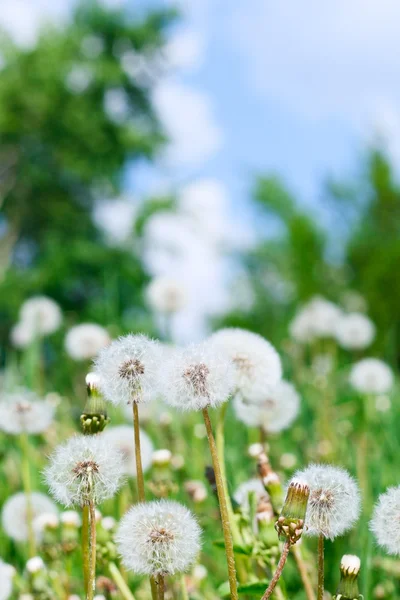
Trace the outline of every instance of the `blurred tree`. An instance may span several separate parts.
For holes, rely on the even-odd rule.
[[[0,306],[3,335],[23,298],[34,293],[47,293],[60,302],[66,310],[80,311],[83,316],[102,320],[99,298],[105,294],[104,281],[117,287],[112,293],[125,307],[139,297],[144,276],[139,261],[128,250],[108,248],[101,242],[101,234],[92,222],[92,211],[97,198],[117,196],[120,192],[125,164],[140,159],[151,159],[164,141],[163,132],[151,107],[150,94],[161,66],[160,53],[165,40],[166,31],[175,14],[169,11],[152,12],[139,22],[130,20],[124,12],[107,10],[90,1],[77,9],[69,25],[64,29],[45,30],[32,50],[20,50],[7,39],[1,49],[6,61],[0,81],[0,205],[2,212],[0,227]]]

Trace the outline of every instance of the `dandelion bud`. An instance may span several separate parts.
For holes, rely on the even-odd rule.
[[[259,456],[264,450],[263,444],[259,443],[252,443],[248,448],[248,455],[252,458],[258,458]]]
[[[172,456],[171,452],[167,449],[159,449],[161,450],[154,451],[152,455],[152,462],[153,466],[160,467],[164,467],[169,466]]]
[[[201,503],[206,499],[208,494],[205,486],[202,481],[190,480],[185,482],[184,486],[185,490],[193,501],[193,502],[197,503]]]
[[[258,465],[257,463],[258,472],[264,487],[268,493],[270,497],[272,505],[276,513],[279,513],[283,502],[283,492],[281,483],[278,475],[272,468],[265,452],[262,452],[258,458]]]
[[[44,569],[44,563],[41,557],[37,556],[35,556],[28,560],[26,564],[26,568],[28,572],[34,574]]]
[[[352,555],[344,555],[342,558],[340,567],[341,577],[340,581],[334,600],[359,600],[360,596],[358,586],[358,575],[360,571],[361,563],[360,559],[356,556]]]
[[[308,485],[300,481],[292,481],[288,488],[285,501],[280,515],[276,523],[275,527],[279,535],[282,539],[289,540],[291,544],[296,543],[300,538],[303,532],[308,500],[310,492]]]
[[[87,392],[88,396],[87,401],[80,419],[83,432],[86,435],[95,434],[103,431],[106,426],[110,421],[107,415],[106,404],[99,390],[100,378],[96,373],[90,373],[86,376]]]

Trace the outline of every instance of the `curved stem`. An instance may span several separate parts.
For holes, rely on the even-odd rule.
[[[318,538],[318,592],[317,596],[318,600],[323,600],[324,592],[324,537],[321,533]]]
[[[315,595],[309,575],[307,569],[306,565],[304,562],[300,547],[297,545],[293,545],[292,552],[294,556],[298,570],[299,571],[306,594],[308,600],[315,600]]]
[[[116,585],[121,595],[124,600],[135,600],[135,597],[129,589],[121,573],[115,563],[111,562],[108,566],[110,574]]]
[[[96,564],[96,522],[95,507],[93,501],[90,501],[89,505],[90,521],[90,545],[89,568],[89,577],[87,591],[87,600],[93,600],[95,588]]]
[[[89,572],[89,549],[90,545],[89,536],[89,506],[85,504],[82,508],[82,536],[81,540],[82,554],[83,574],[84,582],[84,591],[86,596],[88,590]]]
[[[139,414],[137,401],[132,403],[133,409],[134,438],[135,452],[136,468],[136,472],[139,502],[145,502],[145,495],[144,480],[142,464],[141,455],[140,433],[139,422]]]
[[[31,558],[36,555],[36,543],[33,526],[33,518],[34,518],[32,502],[32,493],[30,472],[29,457],[30,452],[29,447],[29,441],[26,433],[22,433],[20,437],[20,442],[22,457],[22,461],[21,470],[26,502],[26,515],[28,534],[28,539],[29,557]]]
[[[283,547],[281,556],[275,572],[272,578],[268,587],[263,595],[261,600],[268,600],[272,594],[281,576],[290,550],[291,544],[289,540],[286,540]]]
[[[233,545],[231,531],[229,525],[229,517],[220,467],[218,457],[217,449],[207,408],[203,408],[203,413],[214,470],[218,497],[225,544],[225,549],[227,560],[230,591],[232,600],[238,600],[236,573]]]

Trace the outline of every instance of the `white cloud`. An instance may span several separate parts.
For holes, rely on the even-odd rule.
[[[170,79],[165,79],[158,84],[153,92],[153,99],[155,108],[164,126],[170,142],[164,157],[167,163],[177,166],[199,166],[210,158],[222,147],[222,132],[216,121],[214,110],[211,100],[205,92],[194,88],[186,84]]]
[[[400,85],[397,53],[398,43],[398,24],[400,20],[400,3],[396,0],[337,0],[333,2],[323,2],[316,0],[269,2],[262,0],[251,0],[237,9],[232,18],[231,42],[245,54],[251,78],[261,92],[270,99],[310,119],[317,119],[330,117],[341,118],[358,124],[366,115],[371,113],[382,95],[400,101]]]

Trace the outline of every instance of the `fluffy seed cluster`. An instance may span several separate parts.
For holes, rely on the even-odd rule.
[[[338,323],[342,316],[342,312],[338,306],[322,297],[316,296],[309,301],[296,315],[289,326],[289,332],[291,337],[296,341],[300,343],[308,343],[313,341],[313,339],[334,337],[336,332]]]
[[[237,395],[234,399],[234,407],[237,418],[250,427],[262,427],[265,431],[273,433],[281,431],[288,428],[296,418],[299,412],[300,406],[300,397],[293,385],[286,381],[282,380],[266,395],[263,401],[256,404],[245,402],[241,396]]]
[[[258,478],[253,478],[240,484],[236,490],[233,497],[236,503],[245,511],[249,511],[249,494],[254,493],[258,502],[263,497],[269,496],[268,495],[260,479]]]
[[[92,501],[98,504],[114,495],[123,482],[124,464],[122,455],[113,447],[106,443],[102,433],[94,436],[75,436],[62,445],[58,447],[50,458],[50,463],[45,472],[45,477],[51,493],[55,499],[65,506],[83,506]]]
[[[262,402],[267,391],[275,386],[282,377],[282,368],[280,358],[276,350],[269,342],[259,335],[239,328],[227,328],[218,331],[209,338],[214,343],[218,350],[232,361],[235,369],[235,388],[245,401],[252,402]]]
[[[343,573],[347,575],[356,575],[359,573],[361,566],[361,561],[359,557],[355,555],[343,555],[341,561],[340,568]]]
[[[213,343],[207,341],[199,344],[194,344],[181,350],[177,350],[165,367],[162,393],[166,402],[171,405],[185,411],[194,410],[200,410],[206,407],[215,407],[228,400],[234,386],[234,371],[231,361],[219,352]]]
[[[123,562],[126,568],[138,574],[148,574],[152,575],[181,573],[186,571],[193,563],[200,549],[200,529],[192,513],[185,506],[173,501],[162,500],[138,505],[131,508],[121,521],[116,538],[117,546]]]
[[[187,300],[187,290],[181,282],[168,276],[159,276],[152,280],[147,289],[147,299],[150,306],[155,312],[170,314],[177,312],[185,307]]]
[[[400,555],[400,486],[388,488],[386,492],[380,496],[374,510],[373,516],[370,525],[370,530],[374,533],[377,543],[385,549],[389,554],[396,555]]]
[[[336,328],[336,339],[341,347],[348,350],[359,350],[367,348],[372,342],[375,336],[376,330],[375,326],[371,320],[365,315],[361,313],[351,313],[342,315],[339,319]]]
[[[13,585],[13,578],[15,574],[15,569],[10,565],[4,562],[0,558],[0,581],[1,585],[0,590],[0,600],[7,600],[11,596]]]
[[[365,358],[354,364],[350,373],[350,383],[354,389],[361,393],[368,394],[384,394],[390,391],[392,387],[394,378],[391,368],[381,360],[373,358]]]
[[[153,398],[158,389],[160,363],[162,354],[158,343],[142,335],[128,335],[120,338],[101,350],[95,362],[95,372],[100,376],[100,389],[105,398],[115,405],[122,404],[128,404],[132,402],[147,402]]]
[[[321,534],[332,540],[350,529],[359,516],[360,508],[360,493],[357,483],[344,469],[328,465],[313,464],[301,471],[297,472],[290,483],[300,483],[308,485],[310,492],[307,509],[304,534],[312,536]]]
[[[2,514],[2,526],[7,535],[16,541],[21,542],[27,541],[28,538],[27,499],[25,494],[21,492],[13,495],[7,500],[3,507]],[[58,512],[56,505],[45,495],[34,491],[30,496],[31,501],[32,513],[33,518],[35,519],[44,514],[51,514],[56,516]]]
[[[71,328],[66,335],[64,343],[66,351],[73,360],[85,360],[94,358],[99,352],[99,351],[110,343],[110,337],[106,329],[94,323],[82,323]]]
[[[119,425],[106,428],[102,435],[105,444],[109,445],[120,453],[123,459],[123,472],[127,475],[136,477],[136,465],[133,432],[132,427],[127,425]],[[152,464],[152,458],[154,449],[153,444],[148,435],[142,430],[140,430],[140,439],[142,463],[143,471],[146,472]]]
[[[46,430],[51,424],[53,420],[55,409],[52,403],[45,400],[41,400],[36,394],[28,390],[21,389],[11,393],[2,395],[0,401],[0,429],[7,433],[16,435],[24,432],[32,434],[37,434]]]
[[[29,299],[25,302],[23,304],[20,311],[20,323],[31,324],[37,335],[48,335],[58,330],[62,322],[62,314],[59,305],[53,300],[45,296],[37,296]]]

